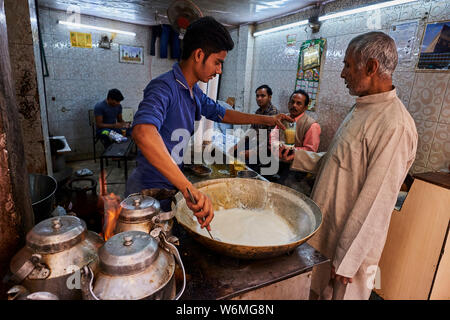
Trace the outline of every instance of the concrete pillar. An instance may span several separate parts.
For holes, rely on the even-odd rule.
[[[198,127],[194,135],[194,148],[195,152],[202,152],[202,147],[204,142],[212,142],[212,136],[214,125],[213,121],[209,120],[202,116],[202,119],[198,123]],[[217,98],[217,94],[219,79],[219,75],[218,75],[212,79],[207,83],[200,81],[197,83],[200,89],[211,99],[216,100]]]
[[[217,100],[217,95],[219,80],[220,75],[216,75],[215,77],[208,82],[207,96],[215,101]],[[214,126],[214,121],[209,120],[205,118],[204,131],[204,141],[208,143],[212,141]]]
[[[6,18],[10,59],[18,111],[18,116],[15,121],[18,121],[22,129],[25,151],[26,168],[29,173],[47,173],[47,164],[50,154],[46,160],[45,145],[46,141],[43,133],[38,82],[33,41],[33,35],[37,37],[37,26],[36,17],[33,10],[34,18],[30,14],[29,0],[4,0],[4,7]],[[31,24],[35,25],[35,30],[34,35]],[[34,7],[34,1],[30,0],[30,1]]]
[[[194,134],[194,151],[197,153],[202,151],[203,140],[203,136],[205,119],[202,115],[201,121],[196,122],[196,130]],[[200,89],[206,94],[207,94],[207,83],[205,83],[201,81],[197,83]]]
[[[251,91],[251,83],[253,68],[253,60],[254,38],[252,35],[253,29],[253,25],[241,25],[239,28],[239,38],[237,46],[238,54],[237,75],[238,73],[237,82],[238,93],[236,103],[243,106],[242,112],[250,113],[251,109],[250,103],[254,97],[253,93]]]
[[[17,120],[19,117],[9,56],[6,20],[4,6],[4,0],[0,0],[0,280],[2,280],[8,269],[10,260],[15,253],[23,246],[26,232],[30,230],[34,224],[34,218],[31,205],[27,172],[20,124]],[[0,281],[0,299],[5,298],[7,287]]]

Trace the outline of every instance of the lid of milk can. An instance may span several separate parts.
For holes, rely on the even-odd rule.
[[[57,217],[51,218],[42,221],[33,227],[33,229],[27,234],[26,238],[27,246],[37,252],[47,254],[59,252],[66,250],[74,246],[84,240],[87,228],[85,222],[77,217],[73,216],[61,216]]]
[[[159,201],[149,196],[141,195],[132,195],[127,198],[120,203],[122,209],[119,218],[125,220],[136,221],[149,219],[153,216],[159,213],[160,209],[160,205]]]
[[[140,231],[127,231],[118,234],[112,237],[99,249],[100,267],[106,273],[112,275],[127,275],[143,271],[151,265],[156,259],[159,253],[159,247],[157,241],[147,233]]]

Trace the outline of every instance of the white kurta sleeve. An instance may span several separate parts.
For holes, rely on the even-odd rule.
[[[367,141],[368,158],[366,174],[361,190],[349,215],[338,241],[333,262],[337,274],[347,277],[353,277],[369,253],[377,252],[380,256],[384,246],[391,216],[401,185],[414,159],[417,145],[417,134],[400,124],[387,124],[378,131],[379,135]]]
[[[314,173],[317,173],[319,166],[320,161],[323,156],[326,152],[317,153],[300,149],[296,149],[293,162],[290,170],[302,171]]]

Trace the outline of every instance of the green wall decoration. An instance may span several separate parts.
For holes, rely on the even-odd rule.
[[[320,70],[322,59],[322,55],[325,47],[326,39],[319,39],[307,40],[301,44],[299,51],[299,56],[297,73],[295,85],[295,90],[301,89],[307,92],[310,98],[310,102],[308,110],[315,111],[317,97],[319,92]]]

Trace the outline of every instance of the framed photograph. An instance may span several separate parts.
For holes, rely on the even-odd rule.
[[[443,21],[445,22],[430,23],[426,25],[420,49],[418,64],[416,69],[427,70],[450,70],[450,21]]]
[[[143,64],[144,62],[143,51],[143,47],[138,47],[123,45],[119,45],[119,62],[122,63]]]

